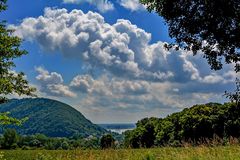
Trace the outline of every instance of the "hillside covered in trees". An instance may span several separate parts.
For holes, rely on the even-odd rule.
[[[240,107],[233,103],[217,104],[219,103],[209,103],[204,105],[196,105],[190,108],[185,109],[180,112],[171,114],[165,118],[146,118],[141,120],[137,122],[137,128],[131,131],[125,132],[125,146],[134,148],[160,146],[182,146],[188,143],[192,145],[204,144],[213,143],[211,142],[222,144],[229,142],[229,140],[235,138],[237,141],[240,137]]]
[[[91,122],[83,116],[80,112],[68,105],[57,101],[48,99],[40,98],[29,98],[27,99],[23,99],[19,100],[15,99],[9,101],[8,103],[0,104],[0,112],[10,112],[13,117],[19,118],[28,117],[28,119],[22,126],[18,127],[14,126],[19,134],[24,135],[31,135],[39,133],[51,137],[69,137],[77,134],[79,136],[83,137],[87,137],[91,135],[97,137],[99,137],[108,132],[99,126]]]

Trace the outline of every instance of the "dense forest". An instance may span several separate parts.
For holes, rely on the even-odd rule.
[[[36,149],[57,150],[67,150],[80,148],[83,149],[97,149],[104,148],[104,145],[101,145],[101,141],[103,144],[103,142],[108,144],[108,139],[106,140],[105,136],[107,136],[113,139],[110,143],[114,143],[114,138],[110,135],[105,135],[101,138],[90,136],[86,138],[83,137],[78,135],[75,135],[71,137],[65,138],[67,137],[47,137],[47,136],[43,134],[27,135],[21,135],[17,133],[15,129],[6,129],[3,134],[3,135],[0,136],[0,149],[19,149],[19,148],[23,150]],[[110,146],[108,147],[114,147],[112,146],[114,145]]]
[[[178,113],[174,113],[164,118],[145,118],[137,122],[135,129],[126,131],[124,134],[124,138],[123,140],[119,134],[111,133],[114,135],[104,133],[100,136],[102,137],[89,135],[88,137],[81,134],[74,134],[73,136],[65,137],[48,137],[43,134],[25,135],[17,133],[15,129],[6,129],[0,139],[0,148],[7,149],[21,148],[22,149],[35,149],[39,148],[48,149],[67,149],[86,148],[90,149],[111,148],[145,148],[169,146],[173,146],[178,147],[188,145],[194,146],[201,145],[225,145],[233,143],[239,143],[240,137],[240,106],[235,103],[227,103],[223,104],[215,103],[207,103],[209,104],[195,105],[190,108],[187,108]]]
[[[70,137],[76,134],[86,138],[91,135],[95,137],[100,137],[108,132],[105,129],[93,123],[84,117],[80,112],[68,105],[64,103],[54,100],[43,98],[26,98],[24,99],[18,99],[20,100],[14,99],[10,100],[6,103],[0,104],[0,112],[10,112],[11,117],[12,116],[20,119],[26,117],[29,119],[21,126],[5,126],[8,127],[15,128],[20,135],[26,135],[43,134],[50,137]]]
[[[214,143],[217,144],[225,144],[229,142],[234,139],[236,142],[240,137],[240,111],[239,106],[234,103],[227,103],[223,104],[213,103],[209,103],[204,105],[196,105],[190,108],[187,108],[180,112],[171,114],[165,118],[146,118],[138,121],[136,125],[136,129],[129,131],[125,132],[125,139],[124,143],[126,147],[138,148],[143,147],[166,146],[182,146],[187,144],[194,145],[206,144],[206,145]]]

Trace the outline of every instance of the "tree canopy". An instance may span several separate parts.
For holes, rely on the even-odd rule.
[[[211,69],[217,70],[221,69],[224,61],[223,58],[227,64],[235,64],[235,71],[239,73],[240,69],[240,4],[239,0],[169,0],[139,0],[142,4],[146,5],[149,11],[155,11],[164,18],[169,28],[169,33],[170,37],[175,39],[177,45],[183,48],[188,50],[192,50],[195,55],[198,51],[202,51],[204,55],[211,67]],[[166,47],[172,47],[175,45],[166,45]]]
[[[142,120],[137,123],[137,127],[133,130],[125,132],[125,136],[124,143],[126,147],[138,148],[143,147],[149,148],[155,146],[183,146],[187,143],[192,145],[211,144],[215,143],[218,144],[223,144],[227,143],[231,139],[239,139],[240,135],[240,111],[238,106],[234,103],[227,103],[223,104],[213,103],[209,103],[204,105],[196,105],[190,108],[187,108],[180,112],[171,114],[165,118],[146,118]]]
[[[100,140],[100,144],[102,149],[113,148],[114,146],[115,140],[111,134],[106,134],[108,135],[103,135]]]
[[[5,113],[0,113],[0,126],[8,125],[12,125],[13,124],[19,126],[23,124],[24,122],[28,120],[28,118],[26,117],[22,119],[19,119],[12,117],[9,116],[10,112],[3,112]]]
[[[234,102],[238,105],[236,106],[240,106],[240,79],[236,78],[236,90],[232,93],[228,93],[230,92],[225,91],[225,95],[227,99],[228,98],[232,101],[230,102]]]
[[[25,76],[23,72],[18,73],[13,70],[13,66],[14,68],[15,66],[13,59],[23,56],[22,55],[28,54],[26,50],[22,50],[20,47],[22,40],[19,38],[13,35],[14,30],[7,29],[5,21],[1,21],[0,24],[0,103],[2,103],[6,101],[6,95],[13,94],[33,96],[33,92],[35,91],[35,88],[30,87],[27,80],[26,81]],[[5,10],[7,9],[7,8],[6,4],[7,0],[0,0],[0,13]]]

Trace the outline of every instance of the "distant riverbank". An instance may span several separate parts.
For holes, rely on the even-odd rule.
[[[112,124],[97,124],[100,126],[104,128],[109,131],[115,132],[121,134],[126,131],[129,130],[131,130],[137,127],[136,126],[134,123],[118,123],[120,124],[114,123],[110,123]]]

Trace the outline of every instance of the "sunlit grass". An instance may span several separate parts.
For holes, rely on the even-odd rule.
[[[9,150],[1,151],[1,155],[0,160],[6,159],[7,160],[176,160],[174,159],[181,160],[236,160],[240,159],[240,146],[228,146],[224,147],[222,146],[220,147],[198,147],[176,148],[170,148],[164,147],[166,148],[144,149],[130,149],[108,150],[69,150],[71,151],[55,150],[51,151],[45,150]]]

